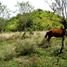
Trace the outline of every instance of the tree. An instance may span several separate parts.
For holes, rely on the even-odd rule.
[[[0,2],[0,17],[7,18],[11,17],[10,16],[10,10],[6,7],[8,6],[4,5]]]
[[[66,23],[67,15],[67,0],[51,0],[51,4],[50,6],[49,1],[46,1],[54,13],[55,13],[62,17],[62,20],[60,22],[63,24],[65,32],[66,35],[67,25],[67,21]],[[61,53],[64,47],[64,35],[62,38],[62,46],[60,50],[60,54]]]
[[[16,6],[18,7],[18,9],[19,13],[23,14],[24,13],[28,13],[32,11],[33,11],[34,7],[33,6],[28,3],[30,2],[23,2],[19,3],[19,1]]]
[[[10,15],[9,10],[6,5],[3,5],[0,1],[0,32],[2,32],[3,31],[6,24],[6,19],[7,21],[6,17],[7,18],[10,16],[9,13]]]
[[[46,1],[51,9],[52,9],[53,12],[63,17],[64,19],[67,18],[67,10],[66,12],[67,8],[67,0],[50,0],[51,2],[51,3],[50,5],[48,1]]]

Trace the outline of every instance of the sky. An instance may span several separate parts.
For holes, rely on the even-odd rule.
[[[15,6],[17,2],[22,2],[22,1],[26,2],[29,1],[30,4],[31,4],[32,6],[34,6],[35,9],[41,8],[40,9],[43,9],[43,10],[51,10],[48,4],[45,2],[46,0],[0,0],[4,5],[7,5],[8,8],[11,10],[15,11],[16,10],[16,7]],[[50,0],[49,1],[51,2]],[[47,0],[48,1],[48,0]]]

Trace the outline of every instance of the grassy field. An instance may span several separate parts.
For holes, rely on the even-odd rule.
[[[10,33],[4,33],[0,34],[0,67],[67,67],[67,37],[65,37],[65,46],[63,52],[64,53],[62,53],[57,56],[57,54],[59,51],[61,47],[61,38],[52,38],[50,42],[51,47],[48,48],[42,47],[45,46],[49,43],[46,42],[46,39],[44,39],[44,45],[41,45],[41,44],[43,40],[43,38],[45,34],[45,32],[41,31],[43,32],[39,32],[37,31],[35,32],[33,33],[35,34],[30,34],[29,32],[23,36],[23,33],[22,32]]]

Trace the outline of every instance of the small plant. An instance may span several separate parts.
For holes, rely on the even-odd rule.
[[[30,54],[35,52],[35,47],[36,49],[35,45],[27,42],[23,43],[22,41],[22,43],[18,43],[16,48],[16,52],[17,56],[29,55]]]

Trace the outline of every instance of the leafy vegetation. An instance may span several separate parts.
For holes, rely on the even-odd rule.
[[[58,54],[58,53],[61,47],[61,38],[52,38],[50,42],[51,47],[47,48],[45,47],[49,44],[48,43],[44,37],[45,33],[44,30],[48,30],[52,28],[59,28],[63,27],[63,25],[59,23],[59,22],[61,18],[61,17],[56,14],[53,13],[49,11],[44,11],[40,9],[34,10],[33,11],[33,7],[29,4],[29,2],[24,2],[20,3],[17,3],[18,8],[20,13],[15,16],[11,18],[9,18],[10,14],[10,12],[4,4],[3,6],[1,2],[0,5],[0,16],[1,14],[0,19],[0,32],[4,31],[0,35],[0,67],[67,67],[67,44],[66,46],[67,42],[67,39],[65,39],[65,46],[63,52],[64,53]],[[24,32],[19,32],[22,31]],[[5,33],[6,32],[8,33]],[[11,32],[13,33],[10,33]]]
[[[35,31],[36,30],[42,30],[40,31],[49,29],[54,28],[58,28],[63,27],[59,22],[59,20],[62,18],[57,15],[53,14],[53,13],[48,11],[44,11],[40,9],[37,10],[34,10],[33,12],[22,14],[24,15],[19,14],[15,17],[10,18],[7,23],[5,27],[5,31],[21,31],[28,30],[26,31],[33,30]]]
[[[28,32],[26,36],[29,35],[29,37],[24,39],[23,38],[20,38],[21,37],[21,35],[24,35],[22,34],[20,35],[20,32],[19,35],[20,35],[20,37],[17,37],[18,35],[13,35],[13,37],[17,37],[17,38],[11,39],[10,37],[8,40],[6,39],[5,40],[2,40],[0,39],[0,67],[18,67],[19,66],[19,67],[52,67],[53,66],[53,67],[60,67],[61,66],[61,67],[67,67],[67,53],[66,52],[67,52],[67,46],[66,43],[67,43],[67,39],[65,39],[65,48],[64,48],[63,53],[60,54],[57,56],[58,51],[58,53],[61,47],[61,38],[52,38],[50,44],[52,46],[48,48],[43,48],[39,46],[41,44],[42,40],[43,40],[44,32],[34,32],[34,34],[33,35],[31,35],[31,37],[30,37],[30,34]],[[44,43],[45,43],[44,45],[46,45],[48,43],[46,42],[46,38]],[[18,34],[18,32],[16,34]],[[10,35],[10,34],[9,34]]]

